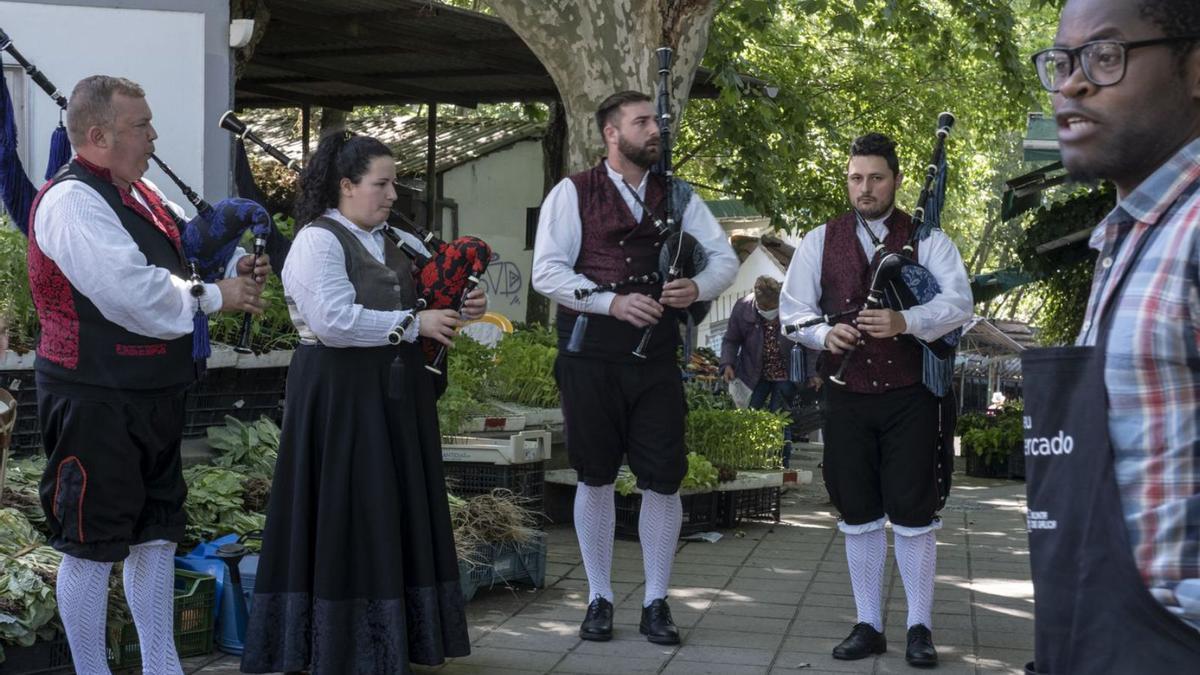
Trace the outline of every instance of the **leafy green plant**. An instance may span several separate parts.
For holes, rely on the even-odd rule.
[[[1038,290],[1044,303],[1038,316],[1039,340],[1044,344],[1068,344],[1073,342],[1080,328],[1087,305],[1096,253],[1084,240],[1039,255],[1036,251],[1037,246],[1069,235],[1099,223],[1115,205],[1115,192],[1108,186],[1077,194],[1063,201],[1037,211],[1026,231],[1026,238],[1019,250],[1020,258],[1039,281]]]
[[[962,437],[963,452],[969,452],[981,457],[985,464],[994,464],[1005,460],[1012,452],[1021,448],[1023,436],[1022,423],[1023,405],[1020,400],[1008,401],[993,417],[978,415],[982,422],[976,420],[971,422],[969,428],[958,427]]]
[[[709,410],[731,410],[736,408],[732,398],[724,387],[714,389],[706,382],[691,380],[684,383],[684,390],[688,411]]]
[[[715,487],[718,483],[718,469],[704,456],[696,452],[689,452],[687,456],[688,466],[687,473],[681,483],[681,489]],[[615,491],[624,496],[631,495],[636,487],[637,478],[628,467],[622,467],[615,483]]]
[[[214,461],[214,465],[229,468],[235,468],[245,475],[263,478],[270,480],[274,473],[280,439],[280,429],[273,421],[264,416],[254,423],[247,423],[227,415],[224,426],[210,427],[206,430],[208,443],[212,448],[221,451]]]
[[[538,331],[526,331],[513,333],[500,341],[495,350],[495,363],[485,391],[486,395],[497,400],[514,402],[535,407],[549,408],[559,406],[559,394],[554,375],[554,364],[557,353],[556,347],[546,346]]]
[[[782,467],[781,449],[783,444],[783,432],[790,419],[787,413],[745,409],[731,410],[692,410],[687,417],[685,442],[688,449],[701,454],[715,464],[741,470],[774,470]]]
[[[188,521],[184,548],[189,548],[202,540],[210,540],[218,536],[230,533],[244,534],[264,528],[266,516],[261,513],[246,513],[245,508],[245,476],[237,469],[211,465],[197,465],[184,470],[184,479],[188,486],[188,495],[184,506]]]
[[[10,349],[18,353],[24,353],[35,349],[39,324],[36,310],[31,295],[27,267],[27,239],[20,231],[12,227],[0,227],[0,319],[6,320],[10,339]]]

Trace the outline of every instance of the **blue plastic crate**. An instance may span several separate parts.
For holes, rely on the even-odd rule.
[[[480,588],[489,588],[496,585],[525,584],[539,588],[544,586],[547,554],[544,536],[539,536],[534,540],[525,544],[515,544],[511,543],[485,546],[476,551],[476,558],[480,563],[472,567],[460,560],[459,564],[460,582],[465,599],[469,602]]]

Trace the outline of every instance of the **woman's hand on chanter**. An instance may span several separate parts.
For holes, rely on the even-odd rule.
[[[423,337],[430,338],[448,346],[452,346],[452,342],[457,329],[462,326],[464,322],[455,311],[447,309],[438,309],[434,310],[426,310],[419,312],[419,334]]]
[[[475,288],[466,297],[463,304],[462,317],[467,320],[474,320],[483,316],[487,310],[487,297],[483,288]]]

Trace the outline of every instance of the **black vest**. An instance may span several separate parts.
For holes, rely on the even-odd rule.
[[[118,389],[149,390],[188,385],[195,380],[196,370],[192,355],[192,335],[188,334],[172,340],[163,340],[136,334],[106,319],[91,301],[70,283],[55,263],[43,254],[37,244],[34,215],[42,197],[50,186],[69,180],[78,180],[96,191],[114,212],[150,265],[163,268],[176,277],[187,277],[181,254],[167,234],[124,202],[117,186],[73,160],[57,174],[40,192],[31,209],[28,261],[32,294],[41,326],[34,370],[62,382]],[[97,259],[95,265],[104,265],[106,261]]]
[[[384,242],[385,263],[381,263],[373,257],[360,240],[341,224],[329,218],[320,217],[307,226],[329,231],[337,238],[344,252],[347,275],[356,292],[355,302],[370,310],[387,311],[411,309],[417,301],[411,260],[398,247],[385,237]]]

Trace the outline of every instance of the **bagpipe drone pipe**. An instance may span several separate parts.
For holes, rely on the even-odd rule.
[[[785,326],[785,333],[791,334],[802,328],[823,323],[832,325],[840,319],[866,309],[885,308],[900,312],[929,302],[941,292],[940,284],[930,271],[913,258],[914,244],[929,237],[933,229],[939,228],[945,192],[946,171],[945,142],[955,122],[954,116],[947,111],[938,115],[935,145],[916,207],[912,215],[912,232],[901,252],[887,252],[879,248],[866,301],[863,306],[835,314],[820,316],[806,322]],[[955,352],[962,333],[960,327],[929,342],[912,336],[922,349],[922,382],[936,397],[943,397],[950,391],[952,384]],[[844,374],[856,351],[852,350],[843,355],[838,371],[829,379],[836,384],[845,385]],[[866,227],[860,215],[856,213],[857,225]]]
[[[150,154],[151,158],[197,210],[197,215],[186,223],[168,208],[180,232],[181,254],[192,270],[193,295],[198,297],[203,291],[202,283],[211,283],[223,279],[228,264],[245,231],[251,230],[255,236],[254,261],[262,254],[265,241],[275,230],[273,221],[262,206],[250,200],[237,198],[221,200],[214,207],[205,201],[156,155]],[[47,77],[23,56],[6,33],[0,30],[0,47],[17,61],[34,82],[65,111],[68,104],[67,99]],[[193,357],[201,361],[211,354],[208,338],[207,316],[198,307],[194,318]],[[4,200],[7,208],[19,224],[25,222],[24,232],[28,233],[28,204],[22,220],[19,203],[21,187],[10,191],[9,186],[14,183],[11,175],[6,175]],[[63,138],[61,144],[52,143],[51,163],[47,170],[48,180],[70,161],[70,148],[60,121]],[[240,346],[248,345],[250,313],[246,314]],[[16,168],[25,182],[30,183],[18,164]]]
[[[407,232],[420,241],[424,250],[409,243],[394,224],[388,223],[383,230],[386,237],[413,260],[414,280],[419,300],[427,309],[452,309],[460,312],[467,295],[481,283],[492,256],[492,248],[478,237],[464,236],[447,243],[397,210],[392,209],[392,217],[403,225]],[[301,171],[299,163],[265,141],[230,110],[221,117],[219,125],[243,141],[248,141],[259,147],[270,156],[294,171]],[[432,340],[422,339],[421,343],[431,372],[441,375],[441,363],[446,351]]]
[[[651,213],[656,229],[664,241],[660,251],[659,270],[664,285],[681,278],[692,278],[707,266],[707,252],[692,235],[683,231],[682,214],[692,197],[691,186],[684,181],[675,179],[673,171],[671,126],[673,119],[670,94],[673,51],[670,47],[657,48],[659,84],[656,106],[660,135],[660,158],[653,171],[662,175],[666,184],[664,199],[664,217],[660,218],[648,209],[635,190],[629,190],[647,213]],[[684,342],[685,360],[690,356],[692,337],[696,324],[703,320],[711,305],[709,301],[696,301],[683,311],[668,310],[664,316],[671,316],[687,325],[688,335]],[[657,324],[645,327],[640,341],[632,353],[639,358],[647,358],[645,353]]]

